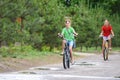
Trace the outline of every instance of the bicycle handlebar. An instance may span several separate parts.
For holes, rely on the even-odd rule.
[[[65,39],[63,35],[60,33],[58,33],[58,37]],[[77,34],[73,33],[76,38],[78,34],[77,32]]]
[[[58,37],[63,38],[61,39],[65,39],[63,35],[60,33],[58,33]]]

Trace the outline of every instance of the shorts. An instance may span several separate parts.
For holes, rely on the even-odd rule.
[[[74,41],[67,41],[67,43],[68,45],[73,47],[74,43]]]
[[[72,41],[67,41],[67,45],[72,46],[72,48],[76,48],[76,41],[74,40]]]
[[[106,40],[104,41],[109,40],[111,39],[111,35],[107,36],[103,36],[103,40]]]

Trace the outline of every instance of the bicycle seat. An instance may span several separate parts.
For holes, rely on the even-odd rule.
[[[105,40],[108,42],[110,40]]]

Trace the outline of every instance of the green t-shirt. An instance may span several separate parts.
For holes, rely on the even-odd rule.
[[[63,28],[62,32],[62,36],[63,35],[65,39],[70,41],[74,40],[74,34],[73,33],[75,32],[73,28],[72,27],[66,28],[67,27]]]

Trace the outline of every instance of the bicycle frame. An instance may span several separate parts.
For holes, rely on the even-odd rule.
[[[109,43],[107,39],[105,42],[105,48],[109,48],[109,44],[107,43]]]

